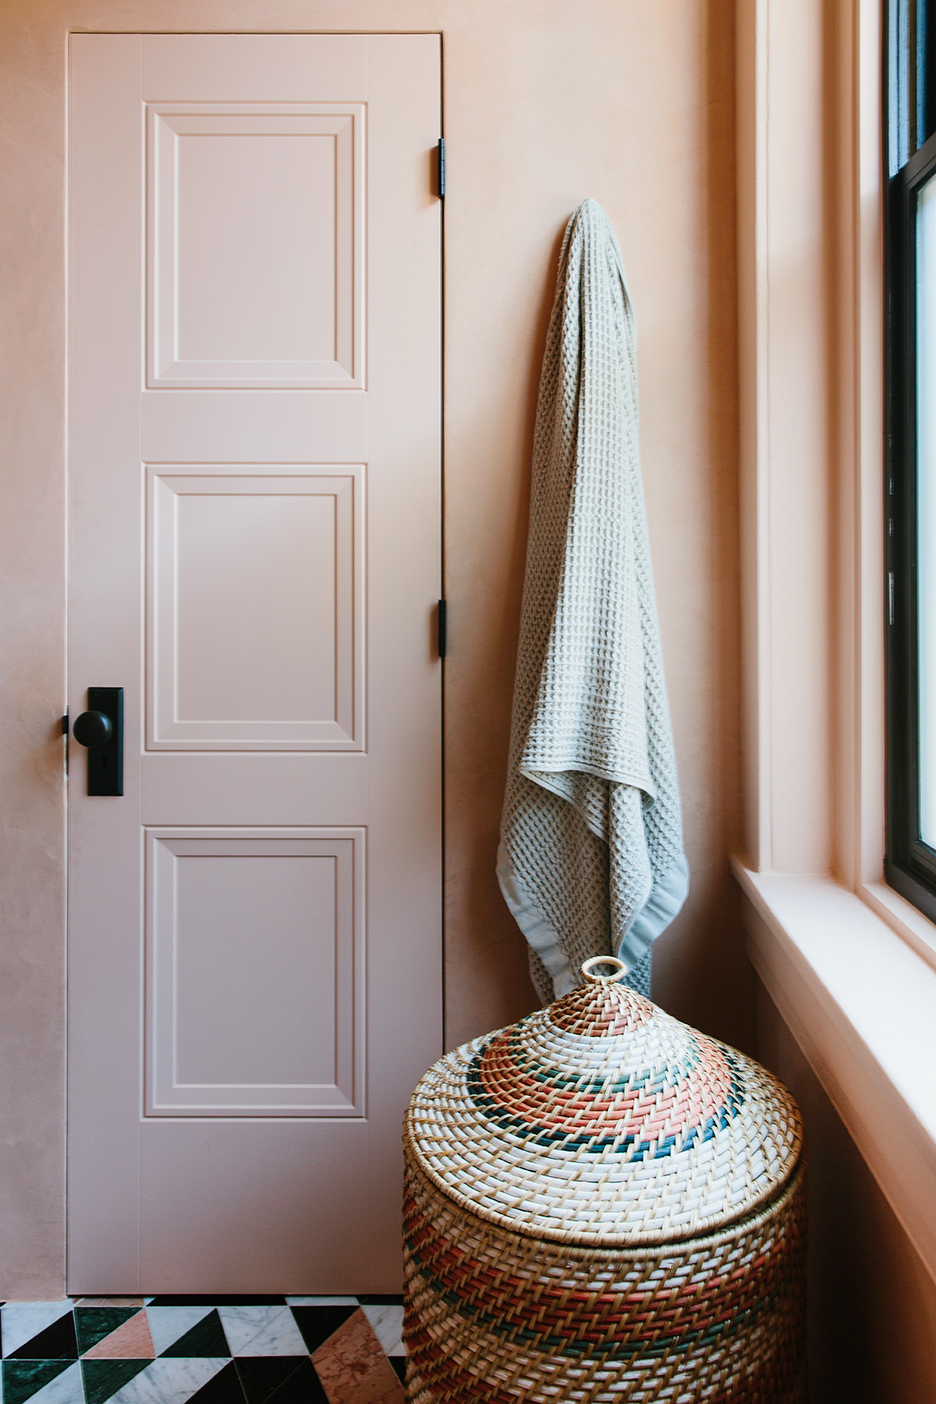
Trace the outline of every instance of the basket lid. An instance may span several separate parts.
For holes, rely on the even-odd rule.
[[[801,1148],[801,1124],[795,1102],[782,1084],[753,1060],[680,1022],[620,982],[627,969],[617,958],[594,958],[581,967],[586,984],[516,1024],[458,1048],[434,1065],[419,1082],[407,1112],[406,1135],[411,1153],[431,1181],[449,1197],[481,1217],[516,1232],[559,1241],[633,1246],[688,1238],[727,1226],[773,1197],[793,1173]]]

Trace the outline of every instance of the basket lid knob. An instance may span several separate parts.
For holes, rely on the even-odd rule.
[[[600,955],[586,960],[581,967],[581,972],[586,980],[603,985],[615,983],[623,979],[627,975],[628,965],[617,957]],[[599,967],[611,967],[611,974],[594,973]]]

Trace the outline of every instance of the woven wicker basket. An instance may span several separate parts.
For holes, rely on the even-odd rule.
[[[618,982],[625,969],[619,961],[588,961],[585,985],[516,1025],[459,1048],[428,1071],[413,1094],[405,1124],[405,1206],[407,1397],[411,1404],[558,1403],[801,1404],[804,1399],[803,1310],[804,1200],[801,1125],[794,1101],[776,1079],[747,1057],[690,1029]]]

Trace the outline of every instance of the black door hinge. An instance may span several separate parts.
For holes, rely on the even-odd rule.
[[[438,144],[437,161],[437,191],[439,199],[445,199],[445,143],[444,138],[439,140]]]
[[[446,654],[447,640],[447,609],[446,600],[440,599],[437,605],[437,650],[439,658],[444,658]]]

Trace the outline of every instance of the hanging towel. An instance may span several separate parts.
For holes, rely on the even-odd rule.
[[[602,207],[589,198],[576,209],[566,230],[542,371],[535,430],[529,536],[513,709],[510,761],[497,870],[502,893],[530,946],[531,974],[544,1003],[576,987],[582,961],[596,954],[617,954],[629,965],[629,984],[649,995],[650,944],[677,914],[687,895],[689,874],[683,848],[678,782],[666,697],[639,464],[635,326],[614,229]]]

